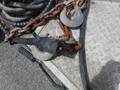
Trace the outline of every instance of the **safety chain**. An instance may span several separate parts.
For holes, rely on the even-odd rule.
[[[10,41],[14,38],[15,38],[27,33],[31,33],[34,32],[37,27],[45,23],[45,21],[51,18],[60,13],[60,11],[64,8],[65,4],[63,3],[59,3],[61,4],[58,4],[51,10],[47,13],[42,16],[38,17],[24,27],[22,28],[14,28],[14,29],[10,31],[10,35],[9,35],[7,40]]]
[[[86,0],[71,0],[69,1],[65,1],[62,3],[57,4],[54,8],[47,13],[46,12],[43,16],[39,16],[25,26],[26,27],[20,28],[14,28],[14,29],[10,31],[10,35],[9,35],[7,40],[10,41],[12,41],[12,39],[20,36],[27,33],[31,33],[34,32],[37,27],[45,23],[47,23],[45,22],[52,18],[58,15],[63,9],[65,7],[72,6],[70,5],[76,4],[80,5],[80,6],[82,10],[84,6],[85,9]]]

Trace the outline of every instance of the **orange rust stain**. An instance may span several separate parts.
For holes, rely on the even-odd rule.
[[[96,4],[96,2],[95,1],[91,1],[91,4]]]

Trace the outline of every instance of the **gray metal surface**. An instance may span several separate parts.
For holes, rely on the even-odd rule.
[[[91,83],[91,88],[92,86],[93,90],[118,90],[118,86],[120,82],[120,43],[120,7],[120,3],[112,2],[101,1],[97,1],[93,4],[91,4],[90,10],[87,23],[86,38],[86,58],[88,70],[89,75]]]
[[[119,84],[119,80],[118,78],[120,74],[119,71],[120,71],[119,67],[120,55],[120,34],[119,30],[120,26],[120,3],[118,3],[109,1],[91,0],[95,2],[96,3],[91,3],[90,7],[90,11],[89,13],[86,28],[87,26],[86,35],[86,41],[85,39],[86,45],[86,58],[89,76],[90,77],[91,87],[95,90],[116,90],[113,88],[117,88],[118,82]],[[82,90],[82,85],[80,77],[79,67],[79,63],[78,59],[72,59],[67,57],[61,56],[52,61],[57,68],[63,73],[64,73],[66,77],[75,84],[78,88]],[[77,31],[73,31],[74,35],[78,41],[79,35],[79,30],[75,30]],[[117,77],[117,81],[115,80]],[[46,27],[45,31],[47,29]],[[110,61],[113,60],[112,62]],[[113,80],[114,77],[114,82]]]
[[[69,9],[64,8],[62,12],[60,14],[60,19],[63,24],[69,27],[75,28],[78,27],[83,23],[84,17],[80,7],[76,5],[75,8],[75,10],[74,8],[72,13],[70,13],[72,16],[70,18],[66,15],[66,11]],[[72,15],[73,11],[75,13]]]
[[[103,0],[105,1],[99,0],[91,0],[92,3],[90,5],[90,11],[88,17],[86,28],[86,37],[85,41],[86,53],[86,59],[89,77],[90,77],[90,84],[93,90],[119,90],[118,88],[120,81],[120,31],[119,33],[120,25],[120,3],[117,2],[117,0],[113,1],[109,0]],[[63,74],[72,84],[73,85],[80,90],[83,90],[83,88],[80,75],[78,55],[72,58],[69,57],[73,55],[69,55],[68,57],[66,56],[60,56],[50,61],[51,65],[58,68],[59,72],[63,73]],[[57,35],[61,33],[60,28],[54,20],[52,23],[50,23],[46,26],[42,32],[38,30],[37,33],[39,33],[39,35],[43,35],[46,33],[50,33],[50,35]],[[79,29],[75,30],[72,30],[73,33],[77,41],[79,38]],[[54,75],[55,73],[56,77],[59,73],[51,69]],[[43,56],[38,55],[35,56],[39,59]],[[64,81],[64,79],[57,77],[58,78]],[[49,66],[48,64],[48,68],[52,66]]]
[[[76,56],[76,60],[73,55],[68,55],[70,56],[65,57],[67,56],[61,56],[54,58],[56,59],[51,60],[51,63],[50,64],[53,63],[53,67],[57,67],[60,72],[64,74],[64,76],[62,76],[67,78],[68,78],[68,79],[71,83],[71,84],[75,85],[73,86],[77,88],[74,90],[83,90],[81,79],[79,69],[79,64],[78,55],[74,55]],[[40,26],[36,31],[37,34],[38,32],[40,36],[45,35],[48,33],[52,36],[62,35],[63,33],[60,27],[57,22],[58,21],[52,20],[42,29],[42,32],[41,30],[40,32],[41,28]],[[44,57],[44,53],[38,51],[37,54],[35,49],[32,49],[33,55],[40,60],[41,60],[42,57]],[[79,34],[80,30],[78,29],[74,30],[73,31],[74,34],[77,41],[79,38]],[[53,74],[56,74],[55,76],[59,76],[57,75],[56,71],[53,71]],[[63,81],[64,81],[64,79],[60,80]],[[67,81],[65,81],[66,83],[67,84]],[[72,90],[72,89],[73,88],[69,89]],[[68,86],[69,86],[69,85],[65,85]],[[47,63],[49,64],[49,62]],[[49,66],[48,68],[50,68]],[[58,78],[60,77],[56,77]]]
[[[114,2],[120,2],[120,0],[96,0],[97,1],[103,1]],[[94,1],[95,1],[95,0],[94,0]]]
[[[7,44],[3,43],[0,43],[0,90],[63,90],[63,89],[55,87],[54,87],[42,71],[38,64],[30,62],[30,61],[25,58],[25,57],[18,53],[17,48],[16,46],[11,46]]]

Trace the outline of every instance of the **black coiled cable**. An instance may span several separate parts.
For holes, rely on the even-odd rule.
[[[54,1],[56,0],[0,0],[0,13],[1,17],[11,25],[15,26],[16,27],[22,27],[26,25],[27,23],[28,22],[37,16],[40,15],[44,14],[46,12],[52,8],[52,7],[55,3]]]

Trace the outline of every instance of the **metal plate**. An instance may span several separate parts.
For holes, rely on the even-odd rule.
[[[74,28],[80,26],[83,23],[84,17],[83,14],[81,10],[80,7],[77,6],[75,6],[75,8],[73,12],[74,14],[71,16],[71,18],[69,18],[66,16],[66,12],[67,12],[66,8],[64,8],[62,12],[60,13],[60,19],[64,25],[68,26],[68,27]],[[72,18],[72,19],[71,19]]]

